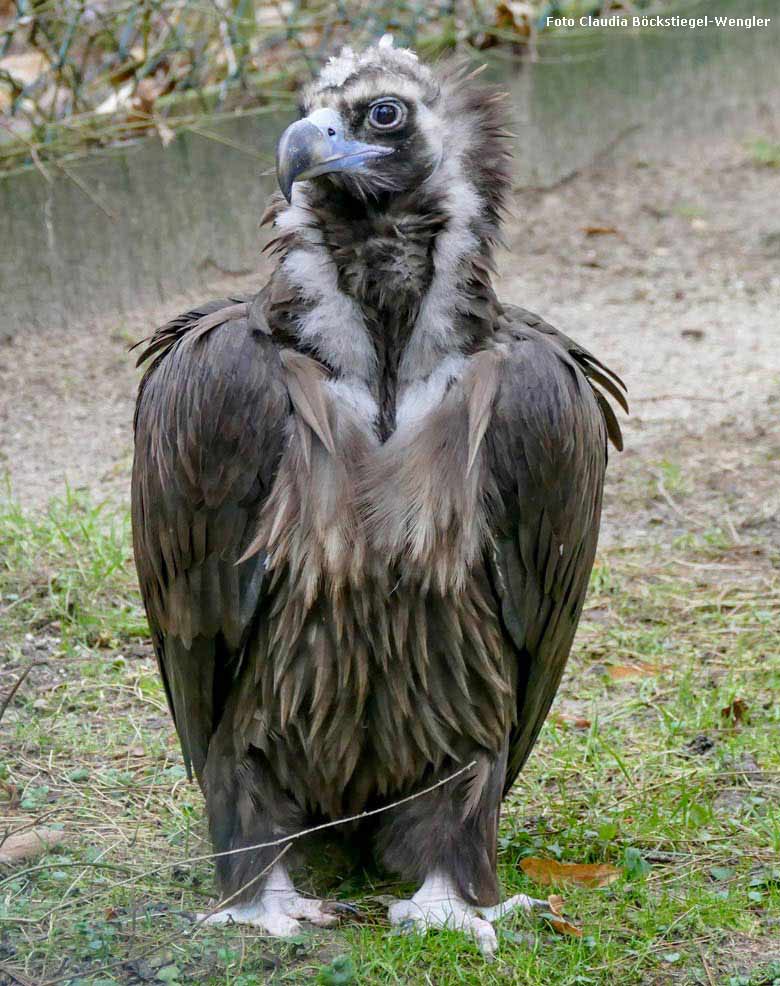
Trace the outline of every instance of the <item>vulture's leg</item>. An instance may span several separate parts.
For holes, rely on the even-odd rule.
[[[329,926],[337,923],[340,915],[329,909],[329,904],[317,899],[307,898],[297,893],[283,862],[279,860],[269,871],[260,894],[253,902],[228,906],[207,917],[204,923],[213,924],[245,924],[260,928],[271,935],[279,937],[291,937],[302,931],[299,921],[304,920],[319,926]]]
[[[284,848],[283,838],[305,829],[305,815],[273,776],[263,755],[252,750],[237,752],[234,743],[233,720],[230,705],[210,743],[203,779],[220,894],[227,906],[205,919],[210,924],[249,924],[281,937],[293,936],[301,930],[301,919],[322,926],[335,924],[340,917],[333,906],[297,893],[289,876],[287,866],[292,857],[292,851],[279,858]]]
[[[390,906],[388,913],[390,922],[404,932],[414,931],[425,934],[428,930],[437,929],[459,930],[473,937],[483,955],[489,958],[494,956],[498,947],[497,937],[492,922],[519,908],[529,914],[536,909],[550,910],[547,902],[535,900],[525,895],[517,895],[495,906],[485,907],[473,906],[462,899],[451,877],[434,870],[426,878],[422,886],[411,899],[398,901]]]
[[[389,908],[389,920],[402,930],[424,932],[437,928],[459,929],[472,936],[483,954],[491,957],[497,949],[496,934],[491,922],[518,908],[530,912],[537,907],[549,909],[548,903],[519,895],[499,904],[500,891],[496,873],[497,833],[506,757],[490,757],[482,750],[462,759],[477,761],[474,770],[458,779],[407,803],[392,812],[379,835],[380,854],[388,868],[409,877],[424,879],[421,888],[410,900],[397,901]],[[458,768],[450,762],[433,780],[444,779]]]

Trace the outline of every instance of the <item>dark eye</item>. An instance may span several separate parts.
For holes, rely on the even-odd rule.
[[[396,100],[382,100],[373,104],[370,109],[368,117],[370,125],[377,129],[387,130],[398,127],[402,123],[405,118],[406,113],[405,108],[401,103]]]

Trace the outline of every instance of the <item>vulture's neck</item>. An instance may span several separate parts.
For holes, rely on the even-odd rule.
[[[365,203],[330,189],[327,195],[300,195],[289,208],[280,207],[274,219],[282,234],[275,242],[283,257],[269,287],[266,309],[272,331],[284,334],[291,344],[323,361],[340,381],[371,396],[378,433],[384,441],[410,408],[416,387],[447,369],[450,380],[465,357],[480,347],[495,330],[499,306],[491,285],[493,232],[480,215],[481,200],[465,182],[453,181],[446,192],[417,193],[384,203]]]

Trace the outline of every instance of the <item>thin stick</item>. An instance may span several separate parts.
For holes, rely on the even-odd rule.
[[[219,852],[186,858],[169,863],[162,864],[137,876],[114,885],[115,889],[156,874],[167,868],[195,863],[253,851],[260,849],[277,847],[294,841],[317,832],[374,816],[393,809],[426,795],[443,786],[477,765],[473,760],[457,771],[427,788],[387,805],[351,816],[322,823],[318,825],[272,841]]]
[[[19,972],[12,969],[4,964],[0,964],[0,972],[10,977],[14,981],[24,986],[39,986],[36,982],[28,978]]]
[[[708,963],[702,946],[699,944],[698,949],[704,970],[708,980],[709,986],[716,986],[711,970]]]
[[[45,662],[33,662],[25,669],[12,687],[0,706],[0,721],[1,721],[10,703],[29,674],[35,668],[44,666]]]
[[[161,942],[156,943],[147,949],[133,956],[90,970],[88,974],[92,976],[136,962],[150,954],[166,947],[176,941],[181,939],[181,933],[177,930]],[[215,913],[224,905],[246,890],[269,872],[278,861],[283,857],[290,847],[289,845],[284,847],[266,867],[225,901],[221,902],[210,912],[198,920],[188,938],[192,939],[196,931]],[[51,986],[64,981],[73,979],[73,973],[71,972],[42,982],[39,986]],[[22,986],[38,986],[28,981]]]
[[[122,887],[135,884],[166,869],[264,848],[269,848],[291,843],[300,838],[323,830],[366,818],[388,811],[426,795],[441,787],[476,766],[477,761],[473,760],[457,771],[427,788],[387,805],[349,817],[330,821],[282,838],[269,842],[240,848],[219,853],[212,853],[182,859],[160,865],[112,885],[112,892]],[[91,864],[75,863],[71,865],[88,865],[119,869],[126,868],[107,864]],[[19,873],[0,881],[0,886],[12,879],[18,878]],[[44,863],[32,868],[36,870],[46,869],[50,864]],[[81,907],[88,903],[90,898],[80,900]],[[55,910],[59,909],[64,905],[60,904]],[[68,864],[56,863],[60,866]]]
[[[198,918],[192,933],[191,937],[194,938],[199,929],[215,914],[260,880],[265,874],[269,872],[284,855],[288,852],[291,847],[289,842],[274,858],[264,869],[227,898],[217,903],[212,910]]]
[[[118,215],[105,206],[101,201],[90,189],[83,180],[66,166],[63,161],[56,161],[56,166],[99,210],[105,214],[107,218],[113,222],[118,222]]]

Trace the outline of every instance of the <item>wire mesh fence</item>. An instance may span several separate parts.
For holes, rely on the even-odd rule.
[[[92,148],[156,132],[166,144],[177,129],[205,116],[271,104],[292,104],[300,81],[311,76],[327,55],[347,42],[358,47],[387,32],[429,56],[454,48],[482,50],[499,46],[516,54],[533,53],[537,35],[550,15],[572,10],[600,13],[644,6],[652,0],[566,0],[434,0],[140,0],[0,0],[0,171],[31,163],[44,170],[47,160],[66,158]]]

